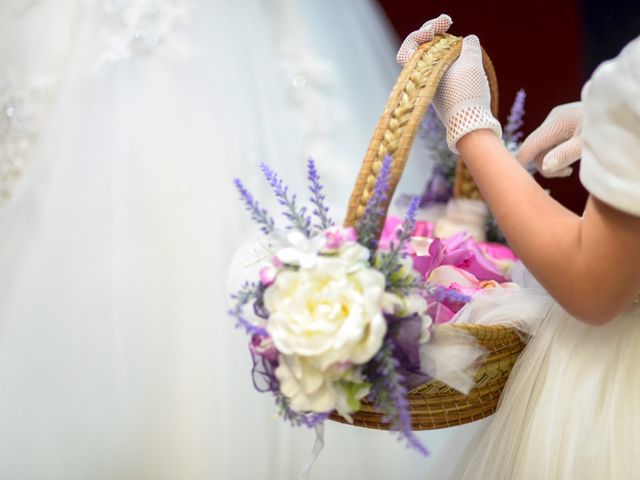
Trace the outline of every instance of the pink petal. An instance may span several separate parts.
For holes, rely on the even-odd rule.
[[[479,248],[490,258],[497,260],[511,260],[515,261],[519,259],[515,254],[510,248],[505,245],[493,243],[485,242],[478,243]]]
[[[417,221],[414,230],[413,235],[419,237],[433,237],[434,225],[433,223],[426,221]]]
[[[486,257],[477,245],[473,244],[469,246],[473,254],[469,261],[468,270],[481,280],[493,280],[500,282],[508,281],[508,278],[504,275],[496,264]]]
[[[346,241],[351,242],[356,242],[358,238],[357,230],[353,227],[349,227],[344,230],[344,233]]]
[[[260,269],[259,274],[259,278],[261,283],[265,286],[271,285],[274,281],[278,272],[277,268],[273,265],[266,265]]]
[[[424,277],[428,277],[431,272],[433,262],[433,258],[430,256],[413,256],[412,260],[413,262],[413,268],[418,272]]]
[[[449,237],[444,240],[444,244],[445,248],[449,251],[465,247],[470,238],[467,232],[463,231]]]
[[[398,229],[403,223],[402,219],[392,216],[386,218],[384,227],[381,236],[378,247],[383,250],[389,250],[391,242],[397,242],[397,235]]]
[[[448,323],[453,317],[456,314],[440,302],[435,302],[430,304],[427,310],[427,314],[432,317],[433,321],[437,324]]]

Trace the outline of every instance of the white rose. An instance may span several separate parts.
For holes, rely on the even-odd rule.
[[[313,267],[281,271],[273,284],[266,289],[264,296],[265,306],[270,313],[267,329],[279,352],[285,356],[292,355],[303,357],[313,368],[324,371],[336,363],[350,362],[356,364],[366,364],[381,347],[386,330],[386,323],[381,309],[385,283],[384,276],[366,263],[368,250],[357,243],[343,248],[334,256],[319,256]]]
[[[396,294],[385,291],[383,299],[383,309],[386,313],[402,317],[410,316],[416,313],[419,314],[426,312],[428,306],[426,300],[421,296],[417,294],[410,294],[406,296],[400,296]]]
[[[431,316],[425,313],[421,315],[422,323],[421,333],[419,343],[422,344],[426,343],[430,340],[431,336],[431,328],[433,324],[433,320]]]
[[[295,265],[304,268],[313,267],[317,261],[318,255],[324,243],[324,239],[319,236],[309,239],[302,233],[298,231],[291,231],[286,234],[283,242],[285,245],[276,252],[276,258],[284,264]]]
[[[328,412],[335,409],[344,417],[350,421],[349,414],[359,407],[357,403],[369,393],[369,386],[363,380],[360,372],[354,369],[348,369],[344,371],[337,365],[324,372],[317,369],[304,358],[294,355],[289,356],[279,355],[279,365],[275,371],[276,376],[280,383],[280,390],[290,401],[290,407],[296,411]]]
[[[276,376],[280,383],[280,392],[290,399],[290,407],[296,411],[326,412],[334,409],[336,404],[336,393],[333,383],[334,379],[315,368],[302,357],[279,355],[279,364],[275,371]]]

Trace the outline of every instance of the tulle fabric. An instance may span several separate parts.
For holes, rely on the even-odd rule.
[[[513,280],[520,288],[498,288],[479,292],[474,298],[473,303],[458,312],[450,323],[459,324],[505,325],[513,328],[520,334],[523,341],[527,342],[539,327],[541,322],[552,306],[551,299],[537,282],[530,276],[521,263],[517,262],[510,271]],[[421,369],[428,375],[465,394],[474,386],[475,362],[487,353],[472,335],[460,330],[451,329],[447,324],[437,324],[433,327],[431,340],[420,348]],[[513,304],[519,305],[515,313]]]
[[[464,428],[456,436],[469,442],[456,459],[439,459],[426,478],[475,479],[573,479],[634,478],[640,470],[640,439],[638,402],[640,398],[640,379],[637,374],[637,365],[640,360],[640,309],[637,305],[603,327],[588,326],[571,317],[541,289],[527,273],[520,279],[530,286],[512,291],[496,291],[480,296],[477,301],[462,310],[455,321],[482,324],[508,323],[520,329],[529,341],[513,370],[501,398],[497,412],[490,418]]]
[[[0,456],[0,478],[65,480],[104,479],[142,480],[281,479],[294,477],[313,444],[314,431],[294,428],[277,418],[272,397],[254,392],[246,337],[227,316],[226,277],[234,250],[256,232],[232,187],[232,177],[241,177],[255,196],[276,213],[279,209],[257,167],[262,160],[281,173],[293,191],[305,193],[307,155],[314,154],[337,220],[341,219],[361,158],[399,69],[393,60],[397,42],[374,2],[367,0],[349,2],[193,0],[193,8],[191,22],[175,31],[194,48],[185,58],[171,59],[153,53],[127,58],[96,75],[95,62],[103,47],[104,6],[129,2],[85,0],[43,1],[17,0],[3,3],[1,21],[2,53],[11,62],[29,62],[28,72],[53,70],[58,87],[29,163],[10,201],[0,209]],[[314,477],[336,479],[419,478],[427,462],[386,433],[328,423],[326,449],[314,468]],[[414,162],[402,192],[420,191],[429,173],[423,162]],[[445,432],[421,435],[435,452]]]

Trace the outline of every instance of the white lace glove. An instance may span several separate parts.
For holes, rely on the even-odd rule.
[[[483,68],[482,57],[482,51],[478,38],[474,34],[464,39],[460,56],[444,75],[433,99],[432,103],[437,113],[447,130],[447,141],[449,148],[452,152],[457,153],[456,144],[466,134],[479,129],[491,129],[500,139],[502,135],[502,129],[500,124],[494,117],[491,111],[491,98],[488,80]]]
[[[572,172],[570,165],[581,158],[583,110],[581,101],[555,107],[544,121],[522,144],[517,155],[518,161],[524,166],[534,161],[537,169],[541,175],[548,178],[569,176]]]
[[[452,21],[451,17],[445,14],[442,14],[435,19],[431,19],[424,23],[420,29],[409,34],[403,42],[397,54],[397,62],[403,65],[406,64],[420,44],[425,43],[433,39],[434,35],[445,33],[451,25]]]

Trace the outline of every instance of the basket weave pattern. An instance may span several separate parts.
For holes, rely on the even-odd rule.
[[[450,35],[438,35],[431,41],[421,45],[402,71],[393,89],[375,130],[363,162],[350,199],[345,226],[357,226],[371,196],[385,155],[391,155],[393,159],[390,178],[390,193],[387,200],[387,208],[404,169],[416,133],[443,75],[460,54],[463,39]],[[439,335],[460,330],[474,337],[487,352],[486,356],[477,363],[475,377],[476,385],[468,395],[463,395],[439,381],[431,381],[412,390],[408,396],[413,430],[424,430],[442,428],[471,422],[491,415],[496,409],[500,395],[514,364],[524,345],[515,330],[502,326],[482,326],[466,324],[440,326]],[[384,414],[378,411],[367,401],[363,401],[361,410],[352,415],[354,425],[363,427],[388,430],[391,426],[383,420]],[[457,167],[454,195],[458,197],[481,199],[480,194],[465,166],[460,162]],[[492,93],[492,111],[497,114],[498,103],[496,74],[489,59],[483,52],[484,67],[488,77]],[[329,417],[337,422],[347,423],[342,417],[334,413]]]

